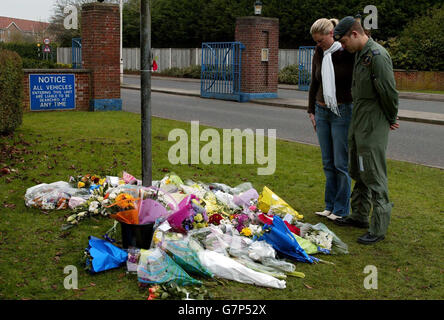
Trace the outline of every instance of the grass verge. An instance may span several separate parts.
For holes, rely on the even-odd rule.
[[[168,142],[168,134],[172,129],[181,128],[190,133],[190,123],[152,118],[153,179],[160,179],[168,172],[175,172],[184,179],[207,182],[220,182],[233,186],[249,180],[259,192],[266,185],[305,217],[305,221],[313,224],[323,222],[349,245],[349,255],[321,257],[336,265],[317,264],[313,265],[296,263],[297,271],[305,272],[305,279],[288,277],[285,290],[262,288],[229,281],[204,281],[207,287],[217,299],[441,299],[444,295],[443,282],[443,253],[444,171],[417,165],[395,161],[388,161],[390,197],[395,204],[387,239],[373,246],[357,245],[356,240],[365,230],[338,227],[326,219],[315,216],[313,212],[323,209],[323,191],[325,180],[322,169],[320,150],[316,147],[278,140],[276,145],[277,167],[273,175],[257,176],[257,168],[262,165],[171,165],[168,159],[168,150],[175,142]],[[25,207],[23,199],[26,189],[40,183],[49,183],[68,179],[70,175],[91,173],[101,175],[119,175],[124,169],[141,179],[141,160],[140,115],[122,112],[52,112],[24,114],[23,124],[12,136],[0,137],[0,168],[7,167],[14,170],[0,177],[0,299],[146,299],[148,291],[138,287],[136,276],[127,273],[124,267],[92,276],[83,270],[82,256],[90,235],[100,237],[112,226],[113,221],[102,218],[82,221],[77,227],[64,231],[60,229],[70,211],[44,211]],[[79,285],[77,290],[64,290],[64,268],[70,264],[79,269]],[[378,290],[365,290],[363,283],[366,276],[363,269],[368,265],[374,265],[378,272]]]

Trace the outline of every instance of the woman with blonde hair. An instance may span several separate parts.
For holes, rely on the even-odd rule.
[[[308,113],[318,138],[321,149],[323,167],[326,178],[325,193],[324,197],[325,203],[325,209],[321,212],[316,212],[317,215],[324,216],[332,220],[349,215],[350,209],[351,180],[348,170],[348,133],[352,112],[352,97],[351,93],[352,75],[354,63],[354,55],[346,51],[339,42],[334,42],[333,31],[339,20],[322,18],[315,21],[310,30],[313,39],[316,43],[316,49],[313,57],[308,109]]]

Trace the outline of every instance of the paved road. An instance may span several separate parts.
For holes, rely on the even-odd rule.
[[[254,129],[276,129],[278,138],[310,144],[318,145],[318,141],[304,110],[265,106],[251,103],[241,103],[194,97],[181,96],[152,92],[152,116],[185,121],[199,120],[201,124],[222,128],[232,129],[236,128],[243,129],[249,128]],[[392,159],[406,161],[444,168],[444,126],[401,121],[399,130],[392,132],[390,136],[388,151],[388,157]],[[122,89],[123,109],[130,112],[140,113],[140,90]]]
[[[444,114],[444,102],[440,101],[426,101],[422,100],[400,99],[399,109],[404,110],[419,111]],[[152,86],[156,87],[174,89],[174,88],[186,90],[200,90],[200,83],[193,81],[182,81],[172,80],[156,79],[156,77],[152,77]],[[308,93],[303,91],[295,90],[279,89],[278,94],[279,98],[290,99],[301,99],[308,100]],[[126,76],[124,78],[124,84],[135,84],[140,85],[140,78],[137,76]]]

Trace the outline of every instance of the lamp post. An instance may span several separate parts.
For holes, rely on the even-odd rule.
[[[254,5],[254,14],[257,15],[261,15],[262,11],[262,5],[263,5],[261,1],[259,0],[257,0]]]
[[[147,187],[152,185],[152,161],[151,138],[151,69],[152,65],[151,50],[151,15],[150,0],[141,0],[140,5],[141,25],[140,23],[141,61],[141,68],[140,72],[141,76],[141,127],[142,178],[142,184]]]

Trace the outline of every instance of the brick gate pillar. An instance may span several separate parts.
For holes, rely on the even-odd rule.
[[[240,42],[246,47],[242,54],[242,61],[241,90],[245,95],[244,100],[263,98],[277,98],[279,62],[279,19],[254,16],[240,17],[236,19],[235,40]]]
[[[122,102],[120,92],[120,11],[119,4],[100,3],[96,2],[82,5],[81,18],[82,42],[82,58],[83,68],[92,70],[90,110],[93,111],[118,110],[122,110]]]

